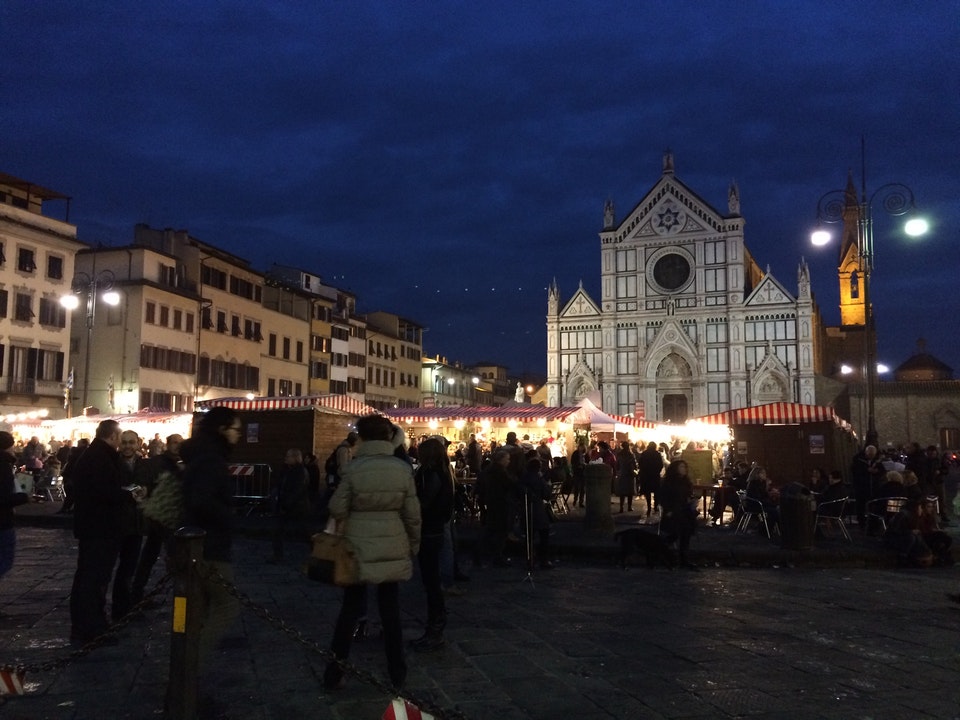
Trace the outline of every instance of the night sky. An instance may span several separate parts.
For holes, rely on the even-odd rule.
[[[538,2],[162,2],[46,2],[7,0],[0,4],[0,170],[72,196],[71,221],[88,244],[128,245],[137,222],[181,229],[249,260],[262,271],[275,262],[296,265],[356,294],[360,311],[389,310],[425,325],[424,350],[468,363],[486,359],[508,364],[513,372],[545,373],[546,287],[556,277],[565,302],[580,283],[599,301],[599,240],[604,200],[613,199],[619,221],[659,179],[663,150],[673,150],[678,178],[723,213],[730,181],[738,182],[749,250],[794,294],[801,255],[810,263],[816,297],[827,324],[838,323],[837,246],[815,249],[808,244],[821,194],[844,186],[850,169],[860,185],[860,137],[866,137],[867,193],[890,181],[908,184],[933,228],[924,239],[908,242],[895,220],[876,210],[873,288],[882,362],[894,367],[914,353],[922,336],[929,351],[960,372],[958,273],[960,250],[960,2]]]

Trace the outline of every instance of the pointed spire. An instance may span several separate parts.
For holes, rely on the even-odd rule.
[[[614,228],[615,218],[615,213],[614,204],[611,199],[607,199],[604,205],[603,218],[603,229],[606,230]]]
[[[857,193],[853,178],[852,169],[848,169],[848,178],[847,185],[845,189],[845,203],[848,207],[857,205]]]
[[[740,197],[738,185],[734,179],[732,179],[728,190],[728,210],[731,215],[740,215]]]
[[[551,282],[549,288],[548,293],[549,299],[559,298],[559,288],[557,282],[556,277],[554,277]]]

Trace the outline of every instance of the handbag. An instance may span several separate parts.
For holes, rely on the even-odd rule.
[[[309,579],[338,586],[353,585],[359,583],[359,567],[354,548],[348,539],[337,532],[331,532],[331,527],[335,527],[332,518],[326,530],[312,536],[312,551],[306,562],[304,570]]]
[[[184,513],[183,506],[183,496],[181,480],[174,473],[164,472],[159,475],[157,484],[151,494],[143,501],[142,510],[144,517],[148,518],[169,529],[177,529],[181,525]]]

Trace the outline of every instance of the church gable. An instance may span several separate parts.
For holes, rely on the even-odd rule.
[[[755,307],[769,305],[782,305],[788,303],[793,304],[797,300],[770,274],[769,269],[753,291],[748,297],[745,303],[746,306]]]
[[[791,383],[789,370],[772,351],[768,346],[767,355],[757,368],[753,375],[753,405],[760,405],[775,402],[792,401]]]
[[[582,318],[586,317],[599,318],[601,314],[601,310],[585,291],[581,286],[571,299],[564,307],[559,316],[564,319],[575,318]]]
[[[668,321],[662,326],[646,352],[648,371],[651,366],[655,369],[659,367],[665,358],[672,355],[676,355],[684,359],[690,367],[696,367],[697,350],[690,338],[678,322],[674,321]]]
[[[612,231],[612,241],[619,242],[629,239],[660,238],[671,238],[723,231],[723,218],[708,204],[672,175],[666,175],[658,182],[624,219],[617,229]]]

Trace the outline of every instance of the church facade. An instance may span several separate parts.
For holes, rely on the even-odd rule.
[[[584,397],[600,398],[603,411],[660,421],[681,421],[731,409],[781,401],[816,404],[823,332],[820,317],[811,293],[807,263],[800,261],[794,288],[760,267],[745,244],[738,188],[730,184],[727,213],[718,212],[676,177],[672,153],[664,154],[661,176],[647,194],[619,221],[609,201],[604,210],[603,228],[599,235],[601,296],[593,299],[581,286],[565,300],[556,281],[549,287],[547,322],[547,405],[572,405]]]

